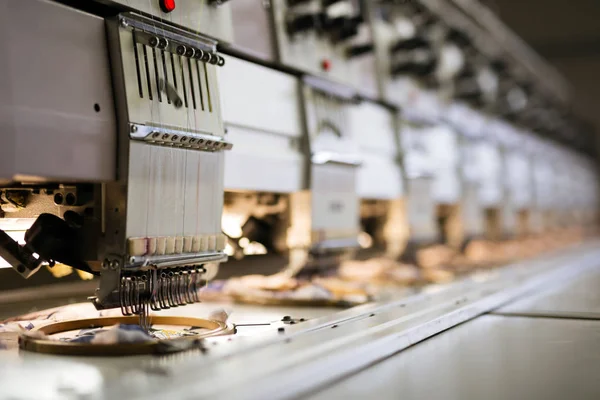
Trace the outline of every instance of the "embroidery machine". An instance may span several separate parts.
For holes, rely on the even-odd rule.
[[[596,229],[599,181],[592,149],[593,134],[564,112],[572,97],[563,79],[526,49],[498,39],[498,30],[477,25],[458,1],[252,0],[60,1],[20,0],[0,4],[1,47],[6,57],[0,63],[0,127],[0,256],[4,285],[13,289],[64,265],[95,277],[89,299],[98,310],[120,309],[123,315],[136,315],[145,326],[151,312],[197,313],[200,289],[215,277],[278,272],[289,276],[329,274],[345,261],[383,255],[390,260],[416,262],[417,250],[440,243],[462,252],[467,240],[511,241],[551,237],[553,244]],[[404,347],[380,345],[377,335],[390,339],[397,332],[406,346],[499,306],[549,282],[540,278],[557,263],[572,264],[583,274],[596,252],[589,244],[581,250],[534,263],[529,273],[510,268],[494,277],[472,275],[452,286],[416,288],[420,295],[409,301],[402,297],[347,310],[243,307],[238,326],[253,326],[253,314],[269,319],[267,328],[213,352],[232,375],[232,390],[243,390],[257,377],[256,392],[244,392],[244,397],[303,394],[366,366],[370,354],[379,360]],[[192,393],[210,394],[228,384],[209,357],[200,362],[193,353],[174,361],[178,385],[161,380],[136,388],[135,396]],[[280,349],[293,338],[293,357],[263,364],[271,349]],[[333,360],[310,360],[304,350],[330,343]],[[125,392],[125,372],[111,384],[102,377],[103,395]],[[198,392],[192,371],[207,372],[199,381],[216,383]],[[35,307],[44,307],[44,291],[52,292],[54,280],[35,296]],[[256,362],[256,371],[241,371],[235,360]],[[301,377],[307,379],[298,392],[284,385]],[[302,324],[286,313],[304,312],[312,320]],[[284,377],[270,388],[258,385],[271,379],[271,372]],[[394,330],[405,317],[416,330]],[[292,375],[293,358],[299,360],[298,375]],[[352,358],[351,346],[365,352]],[[559,271],[553,279],[572,275]]]

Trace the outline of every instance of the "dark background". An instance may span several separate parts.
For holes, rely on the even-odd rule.
[[[482,2],[498,15],[502,21],[544,58],[550,62],[569,82],[574,88],[575,112],[593,122],[598,132],[600,127],[600,0],[487,0]]]

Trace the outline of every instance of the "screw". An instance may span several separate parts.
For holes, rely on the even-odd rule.
[[[102,263],[102,269],[108,269],[110,264],[109,260],[108,259],[104,259]]]
[[[116,270],[118,268],[119,264],[120,263],[116,260],[112,260],[110,263],[110,268],[114,270]]]
[[[291,321],[292,320],[291,316],[284,316],[282,319],[283,322]]]
[[[67,193],[66,196],[66,204],[70,206],[73,206],[76,202],[76,196],[72,193]]]
[[[152,137],[155,138],[157,138],[160,134],[158,132],[154,132],[156,133],[153,133]]]
[[[173,139],[174,141],[178,139],[178,137],[179,136],[175,135],[172,137],[172,141]]]
[[[128,27],[129,26],[128,22],[124,19],[121,19],[120,22],[121,26],[124,28]]]
[[[138,128],[136,125],[132,125],[130,129],[132,133],[133,133],[137,132]]]
[[[159,43],[158,37],[154,37],[154,36],[149,39],[149,43],[151,47],[156,47]]]
[[[167,138],[168,140],[169,135],[168,134],[164,134],[162,137],[162,139],[166,140]]]
[[[279,327],[278,330],[279,333],[283,333],[285,332],[285,328],[283,327]]]

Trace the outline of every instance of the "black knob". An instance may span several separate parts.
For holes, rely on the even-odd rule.
[[[293,7],[297,5],[309,3],[312,0],[287,0],[287,6],[289,7]]]
[[[393,76],[402,75],[412,75],[420,77],[426,76],[433,73],[437,66],[437,60],[432,60],[426,63],[416,63],[412,62],[400,63],[393,65],[391,69],[391,73]]]
[[[348,18],[343,16],[334,18],[329,18],[325,16],[323,19],[323,29],[327,31],[333,31],[342,29],[346,26],[348,25]]]
[[[322,2],[321,2],[323,7],[328,7],[334,4],[338,3],[343,0],[322,0]]]
[[[432,74],[437,67],[438,61],[433,52],[418,50],[416,51],[412,51],[402,55],[402,57],[397,57],[392,63],[391,71],[392,76],[403,75],[412,75],[422,77]]]
[[[329,19],[324,16],[322,30],[329,32],[334,42],[344,41],[357,35],[360,24],[362,24],[364,20],[361,16],[357,16],[353,17],[341,17]]]
[[[483,93],[480,86],[475,78],[464,78],[462,79],[458,79],[455,84],[454,96],[459,99],[466,100],[476,100],[482,97]]]
[[[436,77],[434,74],[429,74],[423,78],[423,82],[426,88],[429,89],[433,89],[431,90],[438,89],[440,86],[440,82]]]
[[[287,20],[287,28],[288,34],[292,35],[298,33],[308,31],[314,29],[318,29],[321,25],[321,19],[322,19],[320,14],[303,14]]]
[[[408,51],[412,50],[430,48],[430,43],[422,37],[414,37],[407,39],[403,39],[397,42],[390,47],[390,52],[394,53],[402,51]]]
[[[466,64],[461,70],[457,77],[457,82],[476,79],[477,72],[475,70],[471,64]]]
[[[350,26],[342,28],[335,36],[336,41],[344,41],[349,39],[357,35],[358,33],[358,27],[356,26]]]
[[[468,47],[472,45],[471,37],[465,32],[459,30],[455,28],[452,28],[448,31],[446,39],[451,42],[461,47]]]
[[[373,43],[367,43],[369,44],[358,45],[350,47],[347,49],[346,54],[348,58],[358,57],[373,52],[375,48]]]

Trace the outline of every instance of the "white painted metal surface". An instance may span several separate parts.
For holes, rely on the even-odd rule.
[[[512,149],[505,153],[505,164],[506,170],[504,174],[504,181],[511,199],[511,203],[517,208],[525,208],[531,205],[533,197],[532,178],[531,163],[527,155]]]
[[[461,190],[460,167],[460,148],[458,135],[450,127],[440,124],[429,129],[428,138],[428,143],[432,160],[434,165],[433,197],[436,202],[441,203],[454,204],[460,202]]]
[[[233,28],[233,44],[247,52],[264,59],[275,61],[275,41],[273,34],[271,19],[270,1],[256,0],[238,0],[227,4],[231,9]]]
[[[400,152],[399,147],[399,139],[396,133],[394,113],[383,107],[372,103],[364,102],[359,105],[351,107],[349,115],[352,135],[358,143],[360,155],[362,162],[358,172],[358,193],[361,198],[376,199],[394,199],[402,196],[404,191],[403,184],[402,170],[399,161]]]
[[[0,44],[3,55],[0,65],[0,124],[2,135],[0,150],[0,180],[52,181],[57,180],[110,181],[116,179],[116,125],[104,21],[99,18],[50,2],[34,0],[24,0],[15,2],[3,1],[0,5],[0,25],[2,29]]]
[[[475,150],[477,161],[476,167],[481,177],[479,189],[479,198],[481,206],[486,207],[498,207],[503,200],[503,184],[502,175],[503,175],[501,154],[497,144],[492,142],[486,142],[480,141],[475,144]]]
[[[304,132],[300,103],[299,82],[295,77],[231,57],[227,57],[225,66],[219,70],[219,78],[224,119],[227,132],[227,139],[233,143],[235,150],[225,155],[225,190],[248,190],[287,193],[298,191],[305,187],[304,170],[308,161],[306,154],[302,151],[301,142]]]

